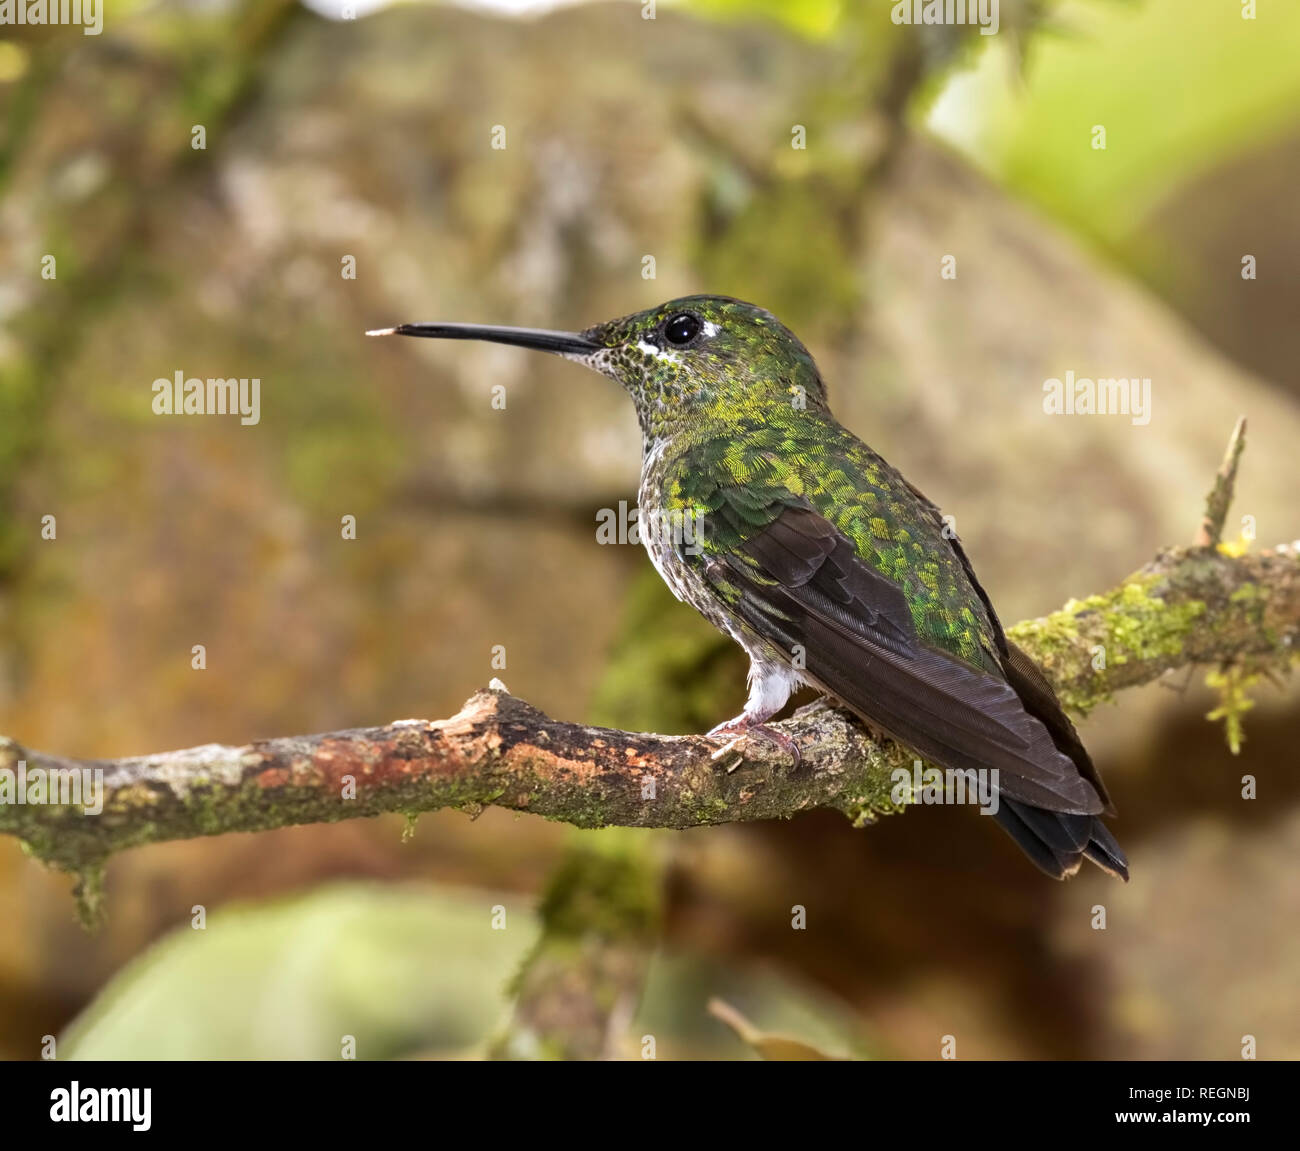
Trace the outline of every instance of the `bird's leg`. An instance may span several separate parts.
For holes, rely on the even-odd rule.
[[[709,738],[727,741],[713,757],[718,758],[743,736],[759,736],[775,744],[790,756],[796,769],[802,764],[802,756],[796,741],[791,737],[766,725],[766,721],[779,712],[788,700],[796,681],[794,673],[787,666],[752,656],[749,676],[750,694],[745,707],[740,715],[713,728],[708,734]]]

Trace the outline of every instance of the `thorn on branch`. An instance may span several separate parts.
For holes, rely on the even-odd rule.
[[[1194,542],[1195,547],[1213,548],[1219,545],[1227,515],[1235,493],[1235,485],[1239,462],[1245,446],[1246,419],[1243,415],[1238,419],[1231,436],[1222,462],[1216,476],[1214,485],[1207,498],[1204,515]]]

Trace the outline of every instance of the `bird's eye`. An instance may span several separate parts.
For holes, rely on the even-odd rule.
[[[702,327],[700,319],[695,314],[684,312],[673,316],[665,323],[663,331],[664,337],[668,343],[677,346],[685,346],[695,339]]]

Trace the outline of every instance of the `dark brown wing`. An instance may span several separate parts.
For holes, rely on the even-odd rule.
[[[958,538],[952,536],[948,542],[960,562],[970,585],[982,602],[999,648],[999,657],[1007,677],[1030,713],[1047,727],[1057,747],[1071,758],[1081,774],[1092,786],[1104,803],[1104,812],[1114,815],[1114,808],[1100,775],[1051,685],[1035,662],[1006,636],[992,603],[980,582]],[[904,480],[911,493],[939,524],[942,520],[940,509],[913,485]]]
[[[788,652],[801,647],[808,676],[875,725],[945,767],[999,769],[1003,795],[1055,811],[1086,814],[1102,811],[1102,801],[1071,760],[1057,749],[1045,725],[1030,715],[1011,684],[948,653],[920,643],[902,588],[859,559],[850,540],[814,510],[793,506],[785,508],[768,526],[745,540],[718,576],[742,591],[736,607],[751,628]]]
[[[999,821],[1038,865],[1057,877],[1074,871],[1085,854],[1116,874],[1124,874],[1123,854],[1094,816],[1105,808],[1104,792],[1089,779],[1097,773],[1041,673],[1009,643],[1002,662],[1009,670],[1006,680],[920,641],[902,588],[859,558],[851,541],[824,517],[808,507],[787,506],[766,526],[744,539],[733,553],[713,556],[705,570],[750,628],[793,656],[802,651],[804,675],[870,722],[939,765],[958,770],[997,768],[1000,799]],[[1088,767],[1082,772],[1076,754]]]

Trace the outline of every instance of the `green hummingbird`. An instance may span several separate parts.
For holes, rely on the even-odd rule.
[[[746,650],[751,662],[748,699],[741,714],[709,732],[713,737],[766,736],[800,759],[790,737],[765,726],[802,682],[834,697],[867,723],[944,768],[993,780],[997,796],[996,818],[1037,867],[1056,879],[1076,873],[1084,857],[1127,880],[1127,858],[1098,815],[1114,812],[1101,778],[1047,680],[1029,657],[1008,639],[959,542],[934,503],[833,417],[819,370],[801,341],[769,312],[734,298],[695,294],[576,333],[468,324],[412,323],[367,334],[492,341],[556,353],[616,380],[633,399],[642,432],[643,452],[638,502],[643,543],[668,588]]]

